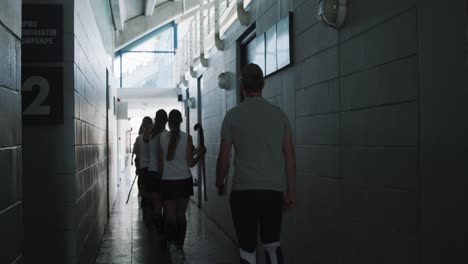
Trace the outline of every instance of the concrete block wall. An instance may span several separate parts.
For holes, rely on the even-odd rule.
[[[23,178],[25,245],[25,262],[69,263],[71,252],[69,245],[74,236],[72,225],[74,218],[71,200],[74,193],[71,183],[73,176],[74,165],[73,142],[74,124],[73,115],[74,108],[73,99],[73,67],[72,63],[73,51],[70,40],[73,32],[72,24],[73,12],[73,6],[69,1],[57,0],[25,0],[22,4],[61,4],[63,8],[64,51],[63,70],[63,78],[64,122],[60,124],[48,125],[49,124],[23,125]]]
[[[109,63],[106,52],[90,1],[75,1],[74,23],[74,97],[75,113],[74,117],[75,139],[74,143],[75,157],[75,191],[74,203],[77,220],[74,227],[76,231],[76,245],[77,263],[93,263],[98,250],[107,221],[108,214],[116,194],[117,182],[115,153],[116,149],[116,119],[113,113],[113,106],[106,108],[106,69],[108,70],[110,83],[110,104],[115,93],[115,86],[112,80],[113,69]],[[115,131],[109,134],[110,143],[108,150],[106,143],[106,115],[109,111],[110,116],[109,121],[110,131]],[[107,173],[108,161],[110,164],[109,179]],[[108,159],[107,152],[112,153]],[[108,184],[109,186],[109,201],[108,198]]]
[[[112,106],[108,109],[106,105],[106,69],[112,69],[97,26],[94,13],[88,1],[41,0],[30,3],[62,4],[64,23],[64,124],[27,126],[23,128],[24,190],[25,262],[64,263],[93,263],[107,222],[108,210],[112,205],[117,193],[115,132],[109,134],[109,149],[106,144],[106,114],[110,112],[109,131],[116,131],[116,122]],[[113,81],[112,71],[109,71],[110,88],[109,97],[115,97],[115,87]],[[111,156],[108,164],[107,153]],[[109,179],[106,175],[109,166]]]
[[[10,264],[11,263],[22,263],[23,259],[23,249],[22,198],[22,170],[21,111],[21,46],[20,42],[21,36],[21,1],[8,0],[3,2],[0,12],[0,110],[0,154],[0,234],[0,245],[2,245],[0,252],[0,263]]]
[[[440,94],[440,88],[432,90],[422,104],[421,89],[430,90],[420,84],[422,80],[421,72],[423,63],[431,63],[435,69],[441,67],[437,60],[428,62],[427,58],[434,56],[436,50],[421,49],[421,41],[432,43],[438,39],[437,35],[421,34],[421,28],[427,29],[427,21],[434,21],[434,16],[421,16],[428,8],[434,13],[436,4],[428,6],[413,0],[381,1],[351,1],[345,27],[338,31],[327,28],[316,19],[318,1],[300,0],[255,0],[248,9],[255,20],[257,34],[261,34],[290,11],[294,12],[294,46],[293,65],[268,77],[263,96],[284,110],[293,125],[297,156],[297,180],[298,202],[296,210],[284,216],[283,244],[287,263],[418,263],[426,253],[421,251],[423,242],[436,232],[421,235],[421,222],[444,210],[429,210],[425,215],[422,208],[434,206],[428,202],[444,198],[430,187],[425,200],[420,200],[423,190],[422,178],[434,188],[435,178],[424,178],[422,167],[431,167],[431,163],[421,159],[421,149],[430,148],[421,144],[421,135],[428,135],[430,125],[421,128],[421,112],[433,113],[437,111],[448,114],[450,107],[448,100],[442,105],[435,105],[431,94]],[[226,111],[238,104],[237,92],[240,56],[237,40],[247,28],[235,22],[224,37],[225,51],[212,50],[209,59],[210,66],[197,74],[203,75],[204,82],[202,114],[207,148],[208,201],[203,209],[230,238],[236,239],[231,221],[227,196],[219,199],[214,187],[216,160],[220,139],[220,126]],[[217,75],[225,71],[231,74],[231,84],[228,90],[218,89]],[[447,116],[451,126],[468,132],[463,124]],[[451,75],[460,83],[466,83],[466,78],[458,72]],[[459,169],[453,177],[459,184],[464,169]],[[463,156],[453,157],[454,165],[459,166]],[[196,87],[196,81],[192,78],[188,87]],[[455,57],[454,52],[445,58],[447,62]],[[466,92],[457,91],[461,98],[466,98]],[[466,69],[466,64],[456,64],[457,68]],[[447,188],[454,188],[453,182],[446,182]],[[456,103],[461,112],[462,99]],[[438,130],[440,137],[449,136]],[[456,49],[461,55],[467,50]],[[466,12],[466,6],[460,8]]]

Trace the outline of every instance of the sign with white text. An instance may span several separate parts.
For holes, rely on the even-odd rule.
[[[52,4],[22,4],[22,37],[21,41],[22,47],[22,62],[25,63],[63,62],[63,16],[62,5]]]
[[[63,9],[62,5],[54,4],[24,4],[22,7],[22,37],[21,41],[22,55],[22,94],[23,124],[33,124],[38,125],[55,124],[59,124],[63,123],[64,110],[63,94],[64,90],[63,83],[64,78],[63,57]]]
[[[63,123],[64,116],[63,109],[63,67],[28,67],[22,69],[22,99],[23,121],[24,124],[54,124]]]

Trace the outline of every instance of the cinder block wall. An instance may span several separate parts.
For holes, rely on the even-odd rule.
[[[111,63],[104,47],[94,14],[89,1],[35,0],[30,3],[63,4],[64,15],[64,123],[53,126],[49,125],[25,127],[23,135],[24,142],[25,178],[24,186],[25,196],[25,256],[26,262],[63,263],[93,263],[107,222],[108,210],[113,204],[117,192],[116,145],[116,123],[113,106],[106,108],[106,68],[111,69]],[[109,74],[110,86],[109,96],[112,100],[115,93],[112,70]],[[106,145],[106,115],[109,110],[110,115],[109,124],[109,150]],[[108,158],[109,152],[109,177],[107,176]]]
[[[74,91],[75,113],[74,117],[75,137],[74,145],[75,155],[75,177],[76,195],[74,199],[77,220],[75,224],[76,232],[76,252],[79,257],[77,263],[93,263],[98,250],[107,221],[108,211],[113,204],[117,187],[116,163],[114,153],[115,146],[116,122],[112,106],[107,110],[106,103],[106,68],[109,72],[110,86],[110,104],[115,93],[115,86],[113,81],[113,69],[109,63],[108,55],[104,46],[96,20],[94,15],[103,16],[105,14],[94,14],[90,1],[75,1],[74,18]],[[106,149],[106,114],[109,110],[110,116],[110,148]],[[107,175],[108,150],[111,154],[109,160],[111,169],[108,180]],[[107,195],[109,184],[109,202]],[[107,41],[112,43],[112,39]]]
[[[0,111],[0,230],[0,245],[2,245],[0,252],[0,263],[10,264],[11,263],[22,263],[23,259],[23,241],[22,206],[22,175],[21,170],[22,166],[21,117],[21,46],[20,42],[21,34],[21,1],[9,0],[7,1],[2,1],[0,12]]]
[[[466,238],[452,238],[441,229],[455,219],[464,234],[466,230],[455,215],[467,209],[462,201],[466,180],[462,180],[467,168],[460,165],[466,158],[466,134],[468,130],[465,123],[453,116],[455,109],[466,115],[466,77],[465,48],[458,44],[450,48],[442,36],[454,43],[465,36],[466,25],[454,23],[466,19],[466,3],[459,3],[459,11],[451,15],[448,7],[437,7],[436,1],[427,1],[423,4],[413,0],[383,1],[349,1],[349,11],[345,27],[339,31],[330,29],[317,21],[317,1],[301,0],[255,0],[248,9],[256,22],[257,35],[264,32],[290,11],[294,11],[294,62],[292,66],[267,77],[263,96],[285,111],[293,126],[297,155],[297,210],[284,216],[283,241],[287,263],[439,263],[433,257],[464,257],[460,246],[466,243]],[[216,160],[220,138],[220,126],[226,112],[237,104],[237,78],[240,53],[236,41],[247,28],[235,22],[224,37],[225,51],[211,50],[208,68],[198,73],[204,77],[203,102],[203,120],[207,147],[208,201],[203,210],[235,241],[227,196],[219,199],[214,187]],[[218,89],[217,75],[225,71],[231,74],[230,90]],[[444,147],[443,138],[447,138],[457,130],[459,145],[451,151]],[[442,167],[451,168],[450,181],[441,181],[434,171],[442,172]],[[444,95],[443,80],[449,80],[457,97]],[[452,201],[458,201],[458,205],[449,209],[437,206]],[[451,127],[451,132],[434,128],[439,126]],[[437,19],[437,11],[451,19]],[[420,85],[424,82],[429,84],[431,77],[438,85]],[[196,79],[190,79],[189,87],[196,87]],[[453,72],[442,66],[444,63],[457,70]],[[441,218],[440,213],[452,216],[451,220]],[[443,50],[450,50],[446,55],[437,55]],[[445,196],[451,188],[455,193]],[[451,159],[443,157],[449,152]],[[451,28],[450,21],[457,25]],[[436,105],[437,98],[443,101]]]
[[[69,245],[74,237],[73,223],[75,219],[72,201],[74,191],[72,183],[74,166],[73,143],[73,66],[72,62],[73,56],[73,51],[70,40],[73,32],[72,24],[73,14],[73,4],[68,1],[60,0],[24,0],[22,4],[61,4],[63,11],[64,50],[63,57],[63,109],[64,119],[63,123],[51,125],[47,124],[27,125],[23,126],[23,176],[25,247],[25,262],[69,263],[74,253]]]

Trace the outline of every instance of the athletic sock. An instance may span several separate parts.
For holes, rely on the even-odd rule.
[[[251,253],[248,252],[243,250],[244,249],[240,249],[240,263],[243,264],[256,264],[256,257],[255,250]]]
[[[264,244],[265,254],[266,263],[269,264],[283,264],[284,260],[281,247],[279,242],[275,242],[268,244]]]

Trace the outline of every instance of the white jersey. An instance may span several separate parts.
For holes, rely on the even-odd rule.
[[[148,168],[149,164],[149,150],[148,143],[144,142],[143,137],[143,135],[140,135],[137,139],[138,144],[138,148],[139,152],[138,154],[139,164],[140,168]]]
[[[160,138],[161,134],[167,132],[167,130],[163,129],[162,132],[156,135],[152,138],[150,140],[148,144],[149,144],[149,163],[148,170],[150,171],[157,172],[159,171],[158,166],[159,165],[158,158],[159,160],[158,150],[160,143]]]
[[[160,141],[162,150],[164,155],[164,166],[162,178],[164,180],[176,180],[185,179],[191,177],[191,173],[187,161],[187,151],[188,135],[181,131],[180,134],[180,138],[177,143],[176,149],[175,151],[174,160],[169,161],[166,159],[171,132],[163,132],[160,137]]]

